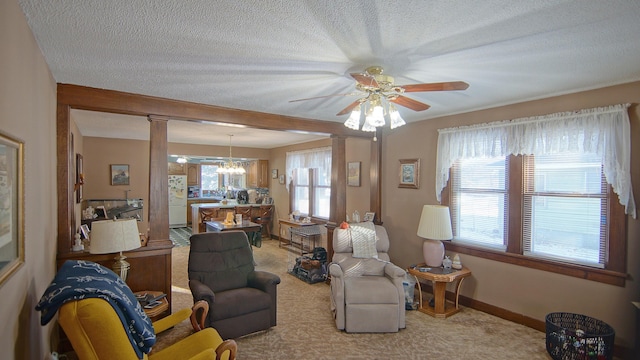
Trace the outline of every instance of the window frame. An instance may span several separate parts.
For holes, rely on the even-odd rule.
[[[302,215],[324,220],[328,220],[330,217],[323,217],[313,213],[313,209],[315,209],[316,197],[316,189],[323,188],[327,188],[331,191],[331,185],[317,185],[317,180],[316,175],[319,170],[315,168],[306,168],[308,171],[309,185],[297,185],[297,171],[294,172],[292,177],[290,194],[289,201],[290,199],[289,208],[294,210],[296,188],[307,188],[308,190],[309,202],[307,212],[302,214]]]
[[[530,268],[538,270],[551,272],[624,287],[627,276],[626,268],[627,236],[626,238],[627,216],[624,212],[624,206],[619,203],[618,198],[609,184],[607,194],[609,205],[607,214],[608,232],[604,269],[532,257],[523,255],[523,237],[522,228],[523,204],[524,158],[520,156],[509,155],[508,184],[508,212],[507,243],[506,252],[474,245],[449,242],[445,242],[445,248],[449,251]],[[450,206],[452,193],[451,188],[453,176],[451,167],[449,171],[449,179],[442,193],[442,204]]]

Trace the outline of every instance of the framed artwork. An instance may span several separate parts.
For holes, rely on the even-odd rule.
[[[81,203],[83,196],[83,186],[84,182],[83,167],[83,156],[80,154],[76,154],[76,172],[75,177],[76,177],[75,181],[76,197],[76,203]]]
[[[360,174],[361,162],[349,162],[347,165],[347,184],[348,186],[352,186],[359,187],[360,185]]]
[[[3,283],[23,265],[25,260],[24,249],[24,142],[18,140],[0,132],[0,246],[2,250],[0,258],[0,284]]]
[[[129,185],[129,164],[111,164],[110,167],[111,181],[111,185]]]
[[[272,169],[271,172],[272,179],[274,179],[278,178],[278,169]]]
[[[375,217],[375,213],[373,212],[365,212],[363,220],[366,222],[370,221],[373,222]]]
[[[282,174],[280,175],[279,176],[279,183],[281,184],[285,184],[285,176],[286,175]]]
[[[420,171],[419,167],[420,163],[420,159],[400,159],[399,178],[399,188],[406,188],[419,189],[419,181]]]

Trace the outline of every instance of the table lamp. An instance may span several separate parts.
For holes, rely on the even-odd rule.
[[[450,215],[448,206],[434,205],[424,205],[423,208],[417,232],[417,235],[425,239],[423,243],[423,254],[426,265],[430,267],[441,267],[445,251],[444,246],[441,240],[450,240],[453,238]]]
[[[135,249],[141,247],[141,243],[136,219],[115,219],[113,220],[96,221],[92,223],[90,246],[90,253],[97,254],[120,253],[116,257],[112,268],[125,282],[127,277],[130,266],[122,252]]]

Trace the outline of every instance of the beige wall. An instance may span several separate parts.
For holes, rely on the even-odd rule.
[[[404,267],[422,261],[421,250],[422,240],[416,234],[421,208],[425,204],[436,204],[434,171],[436,155],[437,129],[465,125],[576,110],[623,103],[635,103],[630,110],[632,146],[631,170],[636,202],[640,199],[640,126],[638,106],[640,99],[640,82],[491,109],[414,123],[387,133],[383,139],[383,220],[392,241],[390,254],[393,261]],[[464,282],[462,294],[488,304],[543,321],[547,312],[564,311],[586,314],[609,323],[616,331],[616,343],[633,348],[635,310],[630,301],[640,301],[640,257],[640,221],[628,218],[627,270],[630,275],[625,288],[600,283],[488,260],[461,254],[462,262],[472,270],[473,276]],[[419,190],[398,188],[398,160],[407,158],[421,158],[420,185]]]
[[[56,85],[29,28],[17,1],[9,0],[0,2],[0,84],[0,131],[22,140],[25,144],[25,264],[0,286],[0,347],[3,359],[43,359],[45,353],[49,351],[52,328],[51,324],[44,327],[40,325],[39,312],[34,311],[34,307],[53,277],[55,268],[57,221],[56,178],[56,129],[55,125],[56,103]]]

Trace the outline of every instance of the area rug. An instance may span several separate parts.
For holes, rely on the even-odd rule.
[[[344,359],[348,360],[371,359],[507,359],[546,360],[550,359],[545,350],[545,333],[466,307],[459,313],[446,319],[437,319],[416,311],[406,311],[406,328],[396,333],[380,334],[350,334],[337,330],[329,306],[329,286],[324,283],[309,284],[287,273],[287,262],[294,261],[296,255],[278,246],[278,240],[265,240],[261,249],[253,248],[257,269],[272,272],[281,277],[281,283],[278,287],[278,306],[277,327],[236,339],[238,346],[237,358],[241,360],[261,359]],[[189,246],[173,248],[173,300],[172,307],[173,311],[193,305],[188,286],[187,266]],[[193,332],[189,323],[185,321],[171,330],[159,335],[154,351],[163,348]]]
[[[187,227],[180,228],[170,228],[170,239],[175,247],[190,246],[189,238],[192,233],[191,228]]]

